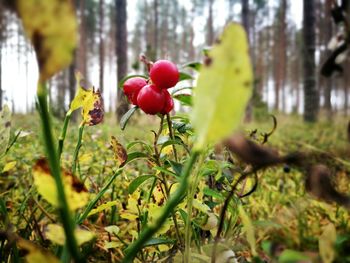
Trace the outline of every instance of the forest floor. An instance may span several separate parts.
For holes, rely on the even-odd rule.
[[[336,231],[335,254],[338,262],[350,262],[349,248],[350,236],[349,213],[345,208],[335,204],[318,201],[304,190],[305,171],[281,165],[258,172],[258,188],[248,197],[243,199],[244,207],[253,224],[256,248],[261,258],[271,259],[280,255],[282,251],[288,251],[283,258],[279,258],[279,262],[296,262],[305,255],[317,262],[321,256],[319,252],[327,238],[327,225],[335,226]],[[54,214],[54,209],[44,200],[39,197],[33,186],[32,169],[34,162],[45,154],[39,128],[39,120],[36,116],[18,115],[13,117],[12,133],[19,129],[23,132],[7,155],[0,162],[0,172],[6,164],[12,163],[2,172],[0,180],[1,197],[6,203],[10,221],[17,233],[24,238],[33,240],[45,247],[52,247],[51,243],[46,241],[45,226],[51,221],[36,209],[36,201],[50,214]],[[347,137],[347,119],[340,117],[334,117],[332,123],[324,121],[314,124],[304,124],[301,117],[277,115],[277,129],[269,139],[266,145],[277,150],[281,155],[297,151],[311,154],[312,162],[326,164],[334,174],[334,180],[338,190],[344,193],[350,193],[350,144]],[[115,136],[122,145],[126,146],[136,139],[144,141],[153,141],[152,131],[157,129],[158,119],[148,116],[138,116],[137,120],[131,120],[126,129],[122,132],[113,117],[109,116],[102,125],[85,128],[82,146],[80,150],[78,171],[81,178],[83,178],[90,192],[100,189],[113,172],[114,168],[113,152],[110,148],[110,137]],[[126,211],[125,204],[130,205],[132,195],[128,195],[128,187],[136,177],[150,172],[149,166],[135,162],[115,181],[112,192],[107,192],[100,204],[112,200],[117,200],[116,210],[108,208],[102,213],[91,216],[84,222],[85,227],[96,233],[95,246],[89,247],[91,251],[97,250],[101,253],[90,253],[90,260],[95,262],[113,259],[117,262],[122,256],[123,243],[118,241],[126,236],[125,242],[129,244],[131,236],[135,236],[134,224],[126,224],[125,220],[132,211]],[[235,252],[239,261],[252,259],[251,240],[242,233],[239,219],[233,227],[238,231],[233,231],[227,245]],[[68,130],[63,156],[63,166],[70,167],[78,133],[78,124],[73,124]],[[272,121],[268,119],[263,122],[254,122],[245,126],[248,132],[257,129],[256,135],[271,130]],[[145,258],[153,252],[169,254],[173,253],[169,244],[160,244],[153,248],[149,246]],[[119,234],[111,238],[111,233],[102,229],[112,223],[118,226]],[[55,119],[54,124],[56,137],[58,137],[62,122]],[[111,212],[126,213],[120,216],[111,216]],[[174,231],[167,233],[174,238]],[[194,247],[193,254],[200,253]],[[180,232],[184,232],[180,221]],[[35,203],[29,201],[35,198]],[[40,225],[37,230],[35,224]],[[296,251],[304,253],[299,255]],[[131,215],[128,220],[133,220]]]

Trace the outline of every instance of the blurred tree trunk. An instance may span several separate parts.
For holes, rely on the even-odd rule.
[[[127,57],[127,4],[126,0],[116,0],[116,45],[117,67],[117,78],[118,84],[127,74],[127,62],[128,64]],[[117,109],[116,113],[117,115],[117,119],[120,120],[123,115],[128,111],[128,103],[121,89],[117,89]]]
[[[286,85],[287,57],[286,59],[287,51],[287,33],[286,31],[287,27],[286,20],[287,4],[287,0],[282,0],[281,3],[280,11],[279,28],[279,45],[280,45],[278,58],[280,62],[279,63],[279,70],[280,88],[282,95],[282,111],[286,113]]]
[[[104,39],[103,41],[104,35],[104,30],[103,32],[104,26],[104,0],[99,0],[99,88],[101,92],[102,96],[103,95],[104,87],[104,52],[105,54],[104,47]]]
[[[324,5],[324,9],[325,9],[324,13],[323,26],[322,25],[323,30],[320,32],[323,32],[323,37],[322,41],[325,48],[326,49],[328,43],[332,37],[332,23],[333,23],[331,15],[331,1],[326,1]],[[333,83],[332,78],[324,78],[323,76],[324,99],[324,107],[326,111],[327,119],[330,120],[332,119],[332,111],[331,94]],[[329,54],[330,56],[330,52],[331,51],[327,50],[324,53],[324,57],[323,61]]]
[[[246,32],[248,42],[250,47],[251,42],[250,40],[250,36],[249,31],[250,33],[249,26],[249,1],[247,0],[241,0],[242,13],[241,14],[241,21],[244,28]],[[245,114],[245,122],[250,122],[252,118],[253,107],[252,103],[253,103],[251,98],[247,106]],[[255,87],[254,90],[253,92],[255,92]],[[256,85],[254,84],[253,84],[254,86]]]
[[[158,10],[159,4],[158,0],[154,0],[153,6],[154,16],[154,21],[153,40],[153,44],[152,48],[154,51],[154,59],[155,61],[158,57],[157,58],[158,52],[158,41],[159,21],[159,14]]]
[[[86,47],[87,43],[86,38],[86,31],[85,4],[86,0],[80,0],[79,3],[79,16],[80,20],[79,33],[79,47],[77,51],[78,55],[77,62],[78,69],[86,79],[88,79],[87,62],[87,52]]]
[[[214,40],[214,36],[213,19],[213,0],[209,0],[208,9],[209,7],[208,11],[207,28],[207,39],[206,44],[210,46],[213,44]]]
[[[315,50],[315,0],[303,0],[303,61],[304,87],[304,120],[307,122],[315,122],[317,118],[319,106],[319,98],[318,91],[316,87],[316,79]]]

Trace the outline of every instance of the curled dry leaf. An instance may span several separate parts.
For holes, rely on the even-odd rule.
[[[309,170],[306,177],[305,186],[307,191],[311,194],[317,198],[321,199],[328,202],[335,202],[341,205],[347,207],[345,208],[350,209],[350,197],[338,192],[334,187],[332,181],[332,176],[331,172],[327,166],[319,164],[312,166]]]
[[[237,155],[240,159],[246,163],[251,164],[255,167],[259,167],[259,168],[277,164],[283,162],[283,158],[280,157],[277,152],[265,147],[259,145],[250,140],[246,139],[242,134],[236,134],[225,141],[225,144],[229,150]]]
[[[37,161],[33,168],[34,183],[38,191],[46,201],[55,206],[58,207],[59,203],[56,187],[55,181],[51,174],[49,166],[46,159],[42,158]],[[66,197],[71,210],[75,210],[84,206],[88,202],[89,198],[89,194],[83,183],[76,178],[69,172],[63,169],[61,173],[62,174]]]
[[[71,3],[69,0],[52,0],[48,1],[42,0],[17,0],[15,7],[18,14],[22,20],[24,29],[27,35],[30,39],[35,49],[40,72],[40,82],[46,81],[56,73],[70,64],[72,59],[72,53],[76,45],[76,35],[77,23]],[[64,21],[64,27],[62,23],[58,23],[57,21]]]
[[[252,141],[247,139],[241,134],[235,134],[229,138],[224,141],[224,145],[232,152],[238,156],[243,162],[250,164],[256,169],[262,168],[283,163],[294,164],[298,164],[302,159],[302,155],[299,153],[294,153],[284,156],[280,156],[277,151],[264,146],[259,145]]]
[[[121,167],[126,163],[127,159],[127,152],[123,146],[122,146],[114,136],[111,137],[111,142],[110,142],[112,149],[114,153],[114,157],[117,162],[119,167]]]

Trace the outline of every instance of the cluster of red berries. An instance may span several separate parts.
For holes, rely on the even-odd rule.
[[[148,83],[146,79],[140,77],[136,77],[126,80],[123,86],[124,92],[131,103],[140,107],[145,113],[154,115],[158,113],[165,114],[169,113],[173,109],[174,105],[173,99],[167,89],[175,86],[179,80],[179,72],[175,64],[167,60],[159,60],[152,65],[149,72],[150,76],[150,83]]]

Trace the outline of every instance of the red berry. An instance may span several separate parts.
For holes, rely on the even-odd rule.
[[[138,105],[145,113],[150,114],[154,114],[152,115],[159,113],[163,110],[165,103],[165,95],[164,91],[152,84],[143,87],[140,91],[138,95],[137,100]]]
[[[158,87],[163,89],[167,89],[172,87],[176,85],[179,79],[179,72],[175,64],[167,60],[159,60],[154,63],[151,68],[150,73],[150,77],[153,83]]]
[[[128,97],[129,102],[135,105],[139,105],[137,103],[137,97],[139,93],[139,92],[143,87],[147,85],[147,83],[146,79],[139,77],[133,77],[135,78],[131,78],[125,81],[123,87],[125,95]]]
[[[164,90],[164,95],[165,103],[164,107],[161,112],[162,114],[166,114],[170,112],[174,107],[174,103],[173,99],[170,94],[167,90]]]

